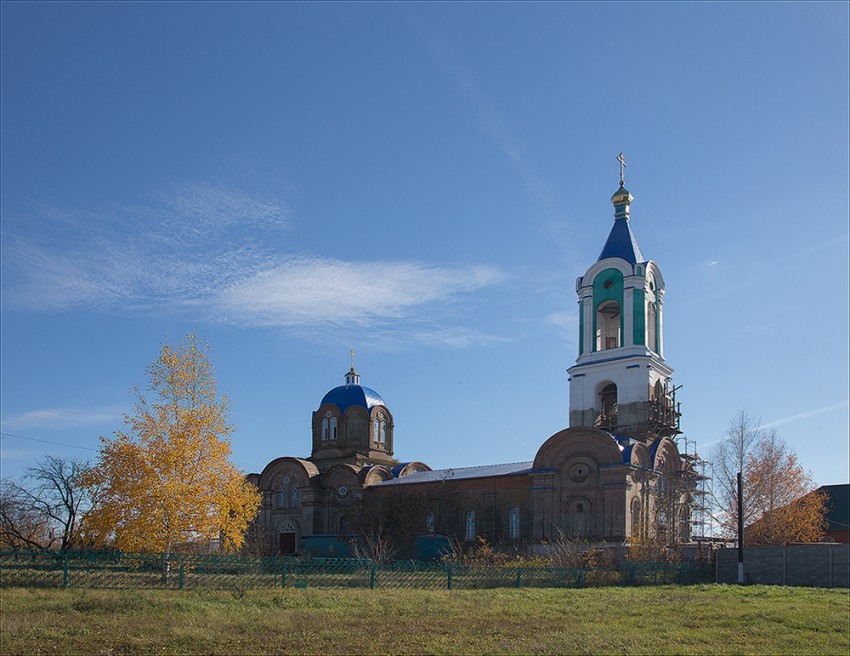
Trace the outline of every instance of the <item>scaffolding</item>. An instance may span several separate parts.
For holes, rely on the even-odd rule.
[[[710,523],[710,499],[707,488],[710,478],[706,473],[708,464],[696,451],[696,441],[685,437],[679,437],[678,440],[684,443],[684,452],[680,452],[682,463],[681,473],[684,490],[688,496],[690,524],[689,529],[689,536],[691,541],[704,541],[706,537],[706,531]]]

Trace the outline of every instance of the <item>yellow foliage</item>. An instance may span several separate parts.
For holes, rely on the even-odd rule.
[[[786,544],[790,542],[812,542],[823,538],[825,527],[826,497],[814,491],[814,483],[800,464],[795,453],[777,436],[771,433],[762,440],[755,451],[748,459],[745,470],[744,497],[757,519],[745,528],[744,541],[747,546]]]
[[[102,437],[97,465],[87,475],[86,484],[97,493],[94,506],[85,519],[85,531],[96,544],[109,544],[123,550],[170,552],[176,544],[220,538],[226,551],[242,546],[245,531],[259,509],[260,497],[256,489],[230,461],[230,438],[233,428],[229,421],[229,403],[226,397],[217,395],[217,384],[204,341],[192,332],[175,347],[164,344],[157,359],[146,368],[149,380],[147,390],[155,400],[150,400],[136,387],[131,391],[136,398],[132,415],[124,415],[129,432],[116,432],[114,438]]]

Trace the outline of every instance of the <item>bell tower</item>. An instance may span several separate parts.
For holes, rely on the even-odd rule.
[[[576,283],[579,311],[579,352],[575,365],[568,369],[570,388],[569,426],[595,426],[619,436],[648,441],[664,436],[673,437],[679,433],[680,412],[672,380],[673,369],[663,359],[663,303],[665,283],[657,263],[643,257],[630,226],[630,206],[634,198],[624,185],[625,160],[620,152],[620,185],[611,198],[614,209],[614,223],[599,258]]]

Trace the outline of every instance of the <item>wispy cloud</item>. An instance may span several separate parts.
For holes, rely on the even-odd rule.
[[[475,109],[480,128],[507,158],[520,179],[524,191],[529,198],[533,200],[542,211],[549,223],[545,228],[560,235],[563,230],[563,218],[562,213],[555,200],[555,195],[551,185],[536,171],[527,154],[528,145],[508,129],[502,116],[488,95],[477,82],[473,71],[458,61],[449,45],[442,36],[418,20],[411,18],[411,22],[420,34],[436,62],[448,72]]]
[[[232,321],[264,326],[282,326],[318,323],[368,323],[376,320],[403,318],[410,309],[447,298],[455,294],[474,291],[498,281],[502,277],[495,268],[483,266],[438,266],[415,262],[378,261],[374,262],[351,262],[331,259],[299,257],[291,259],[231,284],[216,297],[220,307]]]
[[[725,262],[721,265],[719,260],[712,260],[703,265],[705,271],[715,274],[720,273],[720,269],[728,268],[736,273],[735,281],[721,286],[712,291],[702,295],[692,294],[681,301],[681,307],[688,308],[702,305],[719,300],[726,299],[733,295],[738,294],[750,289],[760,287],[774,278],[768,267],[762,267],[759,272],[748,271],[751,263],[742,259],[737,262]],[[794,258],[788,260],[787,267],[798,268],[808,267],[810,263],[807,257],[815,254],[834,249],[847,243],[850,238],[850,234],[846,233],[807,245],[801,245]],[[748,275],[742,275],[745,270]]]
[[[31,461],[40,455],[40,452],[33,450],[7,449],[4,444],[0,448],[0,459],[8,461],[19,461],[26,462]]]
[[[184,185],[146,205],[112,206],[97,212],[71,211],[42,206],[33,215],[3,222],[3,258],[4,274],[4,303],[31,310],[51,311],[81,308],[119,313],[179,314],[189,312],[193,317],[248,327],[279,327],[312,339],[343,326],[383,337],[386,343],[398,342],[400,333],[409,341],[459,347],[483,343],[490,338],[471,329],[454,328],[445,322],[454,301],[496,284],[504,277],[497,268],[481,265],[447,265],[416,261],[348,261],[313,255],[293,254],[281,238],[291,223],[291,211],[281,201],[208,185]],[[433,316],[442,317],[444,321],[432,329]]]
[[[555,326],[566,328],[572,328],[578,325],[578,319],[575,312],[560,311],[550,314],[547,318],[547,322]]]
[[[65,429],[71,427],[94,425],[102,423],[120,423],[126,409],[122,406],[109,406],[105,407],[86,409],[64,407],[39,409],[17,414],[3,419],[3,428],[7,430],[22,430],[33,429],[46,430]]]
[[[845,400],[839,403],[799,413],[780,419],[773,421],[762,426],[764,428],[770,428],[815,416],[828,413],[842,408],[846,408],[850,405],[850,401]]]
[[[487,334],[461,327],[449,327],[445,328],[418,329],[413,332],[414,339],[420,343],[430,346],[437,346],[453,348],[468,348],[474,346],[502,343],[510,341],[508,337]]]

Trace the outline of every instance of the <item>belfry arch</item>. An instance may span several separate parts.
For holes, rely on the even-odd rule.
[[[600,351],[618,348],[622,345],[621,316],[621,311],[620,304],[614,300],[609,300],[600,304],[597,309],[596,316],[596,350]]]

